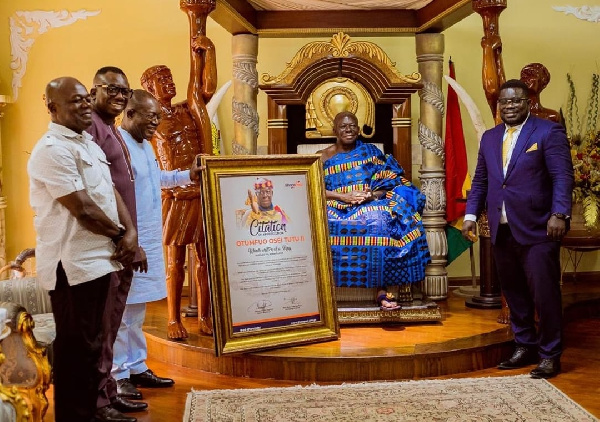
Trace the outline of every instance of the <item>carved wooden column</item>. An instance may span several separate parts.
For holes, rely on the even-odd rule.
[[[5,210],[7,206],[7,201],[3,194],[3,182],[2,171],[3,167],[2,160],[2,153],[1,130],[0,131],[0,267],[4,267],[7,263],[6,248],[6,235],[5,214]],[[3,110],[6,105],[10,102],[10,98],[6,96],[0,94],[0,120],[3,116]]]
[[[232,109],[234,124],[234,139],[232,143],[232,155],[240,155],[257,154],[258,125],[259,121],[257,109],[258,79],[257,67],[258,36],[250,34],[240,34],[232,36],[233,76],[233,85],[234,91]]]
[[[287,154],[287,130],[288,126],[287,111],[287,106],[284,104],[278,104],[270,95],[268,98],[268,116],[269,116],[267,124],[268,130],[268,148],[269,154]]]
[[[401,140],[411,139],[412,120],[411,117],[411,102],[409,97],[401,104],[393,104],[392,109],[392,120],[391,125],[393,129],[393,157],[412,157],[411,142],[401,142]],[[405,176],[408,180],[412,180],[412,166],[407,166],[403,165]]]
[[[499,30],[499,16],[507,6],[507,0],[473,0],[473,10],[482,16],[484,34],[481,44],[483,50],[482,67],[482,81],[485,94],[496,124],[502,123],[497,110],[497,102],[500,86],[505,82],[505,75],[502,58],[502,45]],[[502,308],[501,290],[492,253],[491,239],[487,216],[485,212],[479,217],[478,224],[480,239],[480,295],[467,299],[465,303],[468,307],[483,309],[493,309]],[[508,309],[506,306],[500,314],[498,322],[508,323]]]
[[[422,78],[423,88],[420,92],[420,117],[418,130],[420,143],[422,147],[422,163],[420,171],[420,178],[422,185],[422,190],[427,197],[425,209],[422,215],[432,262],[426,269],[426,274],[423,289],[427,297],[434,300],[441,300],[447,298],[448,286],[448,280],[446,268],[448,248],[445,230],[446,223],[445,218],[446,201],[444,184],[445,180],[444,159],[444,147],[442,137],[442,117],[444,113],[444,102],[441,86],[443,70],[444,36],[440,34],[416,34],[416,48],[418,68]]]

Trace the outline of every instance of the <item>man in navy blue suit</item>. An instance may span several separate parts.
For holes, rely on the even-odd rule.
[[[467,239],[476,229],[475,219],[487,208],[493,253],[502,290],[510,309],[510,320],[517,347],[512,357],[497,366],[501,369],[513,369],[539,363],[531,372],[532,378],[551,378],[560,372],[560,358],[562,351],[562,311],[560,281],[560,241],[568,230],[573,186],[573,171],[569,144],[563,127],[548,120],[538,118],[530,114],[528,88],[522,81],[512,79],[503,84],[500,89],[498,107],[503,123],[485,132],[481,141],[476,169],[467,204],[465,220],[462,231]],[[538,317],[538,323],[536,328],[536,312]]]

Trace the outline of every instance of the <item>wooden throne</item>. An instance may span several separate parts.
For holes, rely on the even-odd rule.
[[[263,74],[261,88],[268,96],[268,154],[313,153],[336,141],[332,131],[333,118],[336,112],[348,110],[357,114],[364,140],[374,143],[387,154],[392,154],[402,166],[408,179],[412,180],[411,117],[411,95],[422,88],[421,75],[415,72],[408,76],[399,72],[386,53],[374,43],[361,41],[353,42],[347,34],[338,33],[328,42],[321,41],[309,43],[299,50],[280,75],[274,76]],[[354,288],[336,288],[340,323],[403,322],[437,321],[441,319],[439,308],[433,302],[415,301],[409,285],[395,292],[404,306],[400,311],[380,311],[374,302],[375,294],[374,289]]]

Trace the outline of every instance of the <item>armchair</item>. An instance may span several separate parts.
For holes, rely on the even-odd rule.
[[[11,331],[0,342],[5,361],[0,366],[0,384],[11,394],[6,394],[7,397],[20,398],[17,403],[25,403],[30,418],[16,420],[42,421],[48,407],[48,401],[45,394],[50,384],[51,373],[49,356],[55,335],[55,329],[48,292],[37,285],[36,278],[29,275],[23,266],[23,262],[34,255],[34,249],[21,252],[15,261],[0,270],[0,274],[10,269],[14,278],[0,281],[0,313],[6,313],[6,325]],[[0,388],[0,399],[3,392]]]
[[[30,420],[31,413],[30,413],[25,400],[18,391],[16,387],[12,387],[4,386],[0,381],[0,420],[8,422],[25,422]],[[5,360],[5,356],[2,352],[2,341],[10,335],[11,331],[10,327],[6,325],[7,319],[6,320],[7,311],[3,309],[0,309],[0,367]]]

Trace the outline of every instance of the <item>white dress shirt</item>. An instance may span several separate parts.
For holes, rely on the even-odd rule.
[[[48,132],[36,143],[26,167],[30,178],[30,203],[35,213],[34,223],[37,234],[36,239],[36,263],[38,280],[44,289],[53,290],[56,284],[56,268],[60,260],[70,285],[75,285],[96,279],[106,274],[122,269],[121,265],[110,258],[116,248],[109,237],[93,233],[82,226],[66,207],[56,200],[77,191],[84,190],[106,215],[117,224],[119,223],[117,208],[109,166],[104,153],[86,132],[79,134],[61,125],[50,123]]]

